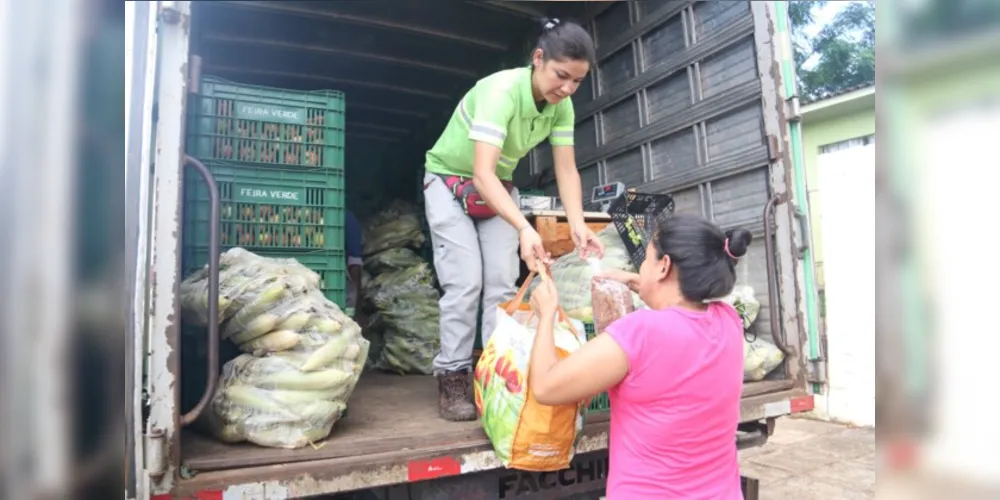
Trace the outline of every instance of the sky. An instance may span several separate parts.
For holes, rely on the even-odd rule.
[[[824,6],[814,11],[814,24],[803,30],[810,36],[815,36],[823,26],[832,21],[836,14],[848,4],[849,2],[830,1]]]

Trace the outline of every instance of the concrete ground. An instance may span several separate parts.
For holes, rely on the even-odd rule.
[[[785,417],[777,422],[774,433],[765,446],[742,451],[740,457],[742,475],[758,479],[760,483],[760,499],[765,500],[777,499],[815,500],[869,500],[875,497],[876,474],[875,469],[875,438],[873,429],[861,429],[802,418]]]

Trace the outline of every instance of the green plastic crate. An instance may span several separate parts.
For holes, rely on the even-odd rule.
[[[589,408],[589,412],[606,412],[610,410],[610,400],[607,392],[600,393],[592,399]],[[585,331],[587,339],[590,340],[594,338],[595,334],[594,323],[584,323]]]
[[[252,251],[263,250],[277,250],[295,252],[324,250],[345,251],[345,205],[344,178],[341,169],[320,169],[308,172],[297,170],[234,166],[229,164],[206,163],[214,178],[220,194],[220,243],[223,247],[240,246]],[[208,246],[210,211],[209,191],[204,179],[188,168],[184,176],[184,216],[183,237],[185,246]]]
[[[192,96],[188,128],[190,134],[188,140],[189,153],[203,161],[216,160],[246,164],[289,166],[301,169],[340,168],[344,167],[345,121],[345,98],[343,92],[332,90],[298,91],[235,83],[214,77],[204,77],[199,84],[199,94]]]
[[[265,251],[254,251],[254,253],[263,257],[278,258],[293,258],[306,267],[320,274],[320,288],[326,297],[343,309],[346,305],[346,257],[343,250],[335,251],[322,251],[294,254],[285,252]],[[183,250],[182,261],[183,277],[208,264],[208,247],[204,247],[188,247]],[[223,247],[222,252],[228,249]]]
[[[610,411],[610,401],[609,396],[607,392],[603,392],[592,398],[588,411],[589,412],[606,412]]]

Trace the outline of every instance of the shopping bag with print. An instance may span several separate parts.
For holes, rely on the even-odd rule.
[[[496,311],[496,326],[476,365],[474,385],[476,406],[479,417],[499,459],[505,467],[528,471],[553,471],[568,468],[573,457],[576,442],[582,430],[587,402],[553,406],[543,405],[534,400],[528,384],[530,358],[538,321],[523,297],[536,273],[532,272],[511,301],[501,304]],[[574,326],[560,307],[555,324],[554,337],[559,359],[565,358],[585,343],[585,337]]]

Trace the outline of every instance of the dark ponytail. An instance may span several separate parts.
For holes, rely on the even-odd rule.
[[[677,214],[660,222],[653,236],[653,245],[657,253],[657,257],[670,256],[673,269],[677,270],[682,294],[689,300],[698,302],[727,295],[731,292],[736,282],[735,267],[739,258],[745,255],[752,240],[752,234],[745,229],[737,228],[724,232],[716,225],[701,217],[683,214]]]
[[[578,24],[573,22],[562,21],[557,18],[543,18],[541,22],[542,30],[535,48],[542,50],[542,56],[544,60],[563,60],[586,61],[593,65],[596,61],[596,54],[593,41],[585,29]]]

